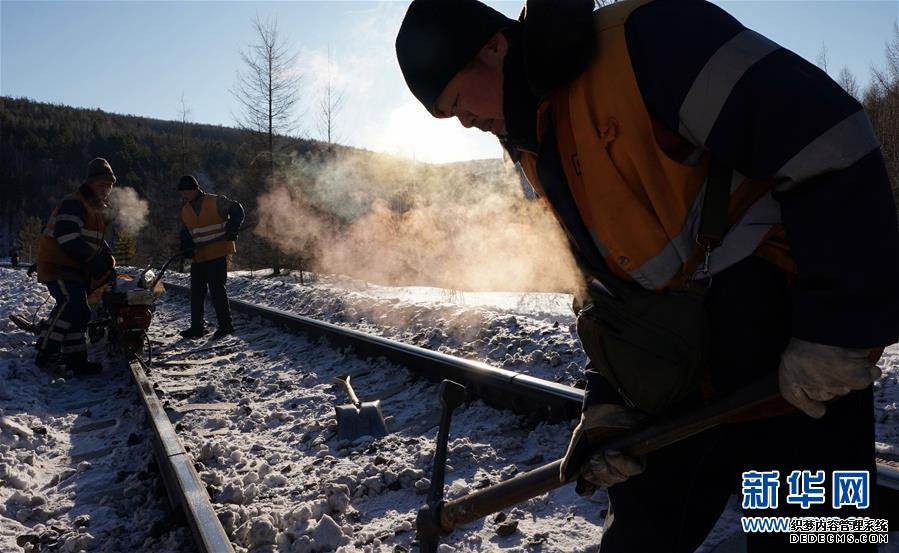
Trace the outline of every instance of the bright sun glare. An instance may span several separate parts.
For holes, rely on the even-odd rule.
[[[494,136],[475,129],[464,129],[456,119],[436,119],[430,116],[420,104],[412,100],[393,110],[390,114],[385,128],[379,130],[378,145],[375,149],[427,162],[438,163],[484,158],[484,151],[491,152],[490,157],[502,158],[502,151],[497,140]]]

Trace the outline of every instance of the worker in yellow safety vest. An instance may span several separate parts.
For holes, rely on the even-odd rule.
[[[45,284],[56,303],[47,318],[42,321],[37,347],[36,365],[46,367],[61,355],[67,369],[78,375],[98,374],[103,367],[98,363],[88,361],[85,333],[91,317],[86,295],[112,277],[115,261],[104,238],[107,222],[108,198],[116,179],[110,164],[103,158],[95,158],[89,163],[86,177],[79,189],[66,196],[50,215],[39,241],[37,259],[38,281]]]
[[[588,284],[576,325],[589,362],[582,418],[571,437],[560,478],[578,478],[578,491],[587,494],[606,486],[611,503],[599,551],[692,551],[701,545],[743,477],[745,514],[814,517],[868,517],[867,504],[840,505],[837,497],[804,502],[795,498],[840,471],[874,474],[873,384],[881,373],[875,364],[880,351],[899,337],[899,241],[894,198],[878,141],[862,106],[819,68],[738,22],[723,9],[705,0],[624,0],[596,9],[593,0],[529,0],[516,21],[476,0],[412,0],[396,38],[396,53],[406,84],[431,115],[494,134],[525,175],[529,186],[550,205],[568,238]],[[593,446],[648,416],[661,417],[764,378],[777,379],[784,401],[751,420],[723,425],[641,458]],[[750,551],[779,551],[789,546],[787,533],[750,533]],[[776,491],[762,501],[745,490],[764,479]],[[853,545],[851,551],[876,551],[876,545]],[[877,504],[875,485],[866,499]]]
[[[190,339],[202,337],[205,333],[204,306],[207,288],[211,296],[218,323],[213,339],[218,339],[233,332],[233,328],[226,288],[227,270],[227,256],[236,252],[235,244],[244,215],[244,209],[240,203],[219,195],[204,193],[194,175],[184,175],[178,181],[178,190],[184,202],[181,212],[182,228],[180,234],[181,247],[192,260],[190,270],[191,300],[191,326],[181,332],[182,337]]]

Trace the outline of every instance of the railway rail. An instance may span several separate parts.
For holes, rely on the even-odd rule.
[[[578,417],[584,392],[580,389],[537,378],[518,372],[493,367],[485,363],[455,357],[291,313],[278,309],[258,305],[238,299],[231,299],[232,310],[248,316],[258,317],[294,332],[328,339],[331,344],[351,347],[354,354],[364,358],[383,357],[419,375],[434,381],[449,379],[465,384],[471,394],[498,408],[509,409],[537,420],[559,421]],[[879,460],[877,464],[877,479],[886,508],[885,512],[896,512],[899,508],[899,468]],[[180,285],[168,284],[169,289],[182,293],[188,293],[189,289]]]
[[[157,462],[172,504],[180,507],[191,530],[196,546],[201,553],[233,553],[234,549],[210,502],[205,486],[196,472],[191,456],[187,453],[146,375],[146,365],[138,358],[132,358],[128,363],[134,383],[138,389],[141,401],[146,411],[149,425],[153,433],[153,447]]]
[[[362,358],[382,357],[430,380],[451,379],[466,385],[470,397],[475,396],[496,407],[526,415],[535,421],[560,421],[573,419],[579,416],[584,390],[533,377],[522,373],[493,367],[485,363],[463,359],[272,308],[258,305],[238,299],[230,299],[232,309],[247,316],[258,317],[293,332],[315,337],[324,337],[334,346],[350,346],[353,353]],[[146,374],[147,366],[135,357],[128,362],[133,381],[138,389],[154,436],[154,450],[171,502],[182,509],[198,549],[202,552],[234,552],[233,547],[212,506],[204,484],[199,478],[190,455],[181,443]],[[899,507],[899,470],[889,464],[877,462],[878,483],[888,503]],[[168,283],[167,289],[184,294],[189,291],[185,286]]]

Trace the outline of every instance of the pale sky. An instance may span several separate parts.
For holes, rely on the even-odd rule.
[[[253,16],[276,17],[282,33],[298,56],[297,73],[303,75],[300,91],[303,101],[297,116],[306,136],[320,138],[316,108],[330,46],[335,87],[344,93],[345,103],[335,122],[340,143],[436,162],[501,157],[496,139],[475,129],[464,129],[453,120],[433,120],[407,90],[394,57],[394,37],[409,2],[343,1],[227,2],[223,1],[157,2],[1,1],[0,6],[0,94],[10,96],[163,119],[177,119],[182,91],[194,122],[234,126],[236,103],[229,92],[241,63],[240,54],[253,40]],[[824,44],[832,76],[847,66],[863,85],[868,82],[871,67],[882,65],[885,42],[889,40],[899,12],[899,0],[851,1],[819,1],[730,0],[717,2],[746,25],[814,62]],[[517,17],[522,2],[487,2],[510,17]]]

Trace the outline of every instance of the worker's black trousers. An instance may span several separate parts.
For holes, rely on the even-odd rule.
[[[744,510],[744,516],[851,517],[878,517],[877,509],[831,508],[831,473],[835,470],[871,470],[870,491],[876,502],[874,447],[873,394],[870,389],[853,392],[829,405],[825,416],[820,421],[799,413],[721,426],[648,455],[645,472],[609,489],[610,507],[601,543],[601,553],[639,552],[692,552],[701,544],[715,524],[732,494],[741,499],[742,472],[779,470],[778,509]],[[711,374],[716,388],[727,392],[777,370],[780,357],[790,337],[790,292],[784,273],[773,265],[753,257],[716,276],[706,298],[712,330]],[[785,503],[788,492],[787,476],[794,470],[826,471],[826,504],[805,509]],[[875,545],[790,545],[787,533],[746,534],[750,552],[772,553],[782,551],[876,551]],[[731,531],[742,532],[739,520],[730,521]]]
[[[204,329],[204,307],[206,295],[208,288],[216,314],[219,328],[230,328],[232,324],[230,309],[225,286],[227,275],[227,257],[223,256],[212,260],[192,263],[190,276],[191,292],[191,329]]]
[[[45,320],[41,320],[40,331],[36,346],[40,353],[46,355],[62,354],[66,361],[74,360],[86,357],[86,349],[85,332],[90,319],[90,310],[88,305],[85,286],[83,282],[74,280],[56,280],[45,283],[46,287],[56,303]]]

